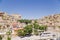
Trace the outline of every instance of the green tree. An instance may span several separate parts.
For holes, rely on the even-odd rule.
[[[22,23],[26,23],[27,24],[32,22],[32,20],[24,19],[20,19],[22,20],[17,20]]]
[[[11,39],[8,35],[7,40],[11,40]]]
[[[33,21],[35,22],[33,23],[37,23],[37,19]]]
[[[38,31],[40,26],[38,25],[36,21],[35,22],[33,25],[33,31],[34,35],[38,35],[40,33]]]
[[[27,34],[23,31],[25,30],[18,30],[17,33],[17,35],[22,37],[26,35]]]
[[[39,27],[40,26],[36,23],[32,24],[34,25],[34,29],[38,29]]]
[[[28,34],[29,36],[32,32],[32,25],[27,25],[26,28],[25,26],[23,30],[19,30],[17,31],[17,35],[23,37],[27,35]]]
[[[11,40],[11,36],[10,38],[12,31],[10,30],[6,32],[7,36],[7,40]]]
[[[36,20],[35,20],[33,24],[34,32],[35,35],[41,33],[39,32],[46,31],[47,30],[47,26],[45,25],[39,25]]]
[[[38,35],[39,33],[37,29],[34,29],[34,35]]]
[[[2,40],[2,36],[0,34],[0,40]]]
[[[43,30],[46,31],[47,30],[47,26],[41,25],[40,27],[39,25],[39,30]]]
[[[32,32],[32,25],[27,25],[24,29],[25,33],[27,34],[31,34]]]

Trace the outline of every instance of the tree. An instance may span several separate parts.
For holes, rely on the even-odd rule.
[[[7,37],[7,40],[11,40],[11,38],[9,37]]]
[[[25,26],[23,30],[19,30],[17,31],[17,35],[23,37],[27,35],[28,34],[29,36],[32,32],[32,25],[27,25],[26,28]]]
[[[39,33],[37,29],[34,29],[34,35],[38,35]]]
[[[32,24],[34,25],[34,29],[38,29],[39,27],[40,26],[36,23]]]
[[[35,35],[41,33],[39,32],[46,31],[47,30],[47,26],[45,25],[39,25],[36,20],[35,20],[33,24],[33,26],[34,30],[33,28],[34,32]]]
[[[25,33],[27,34],[31,34],[32,32],[32,25],[27,25],[24,29]]]
[[[25,30],[18,30],[17,33],[17,35],[22,37],[26,35],[27,34],[23,31]]]
[[[60,26],[57,27],[60,28]]]
[[[37,19],[33,21],[35,22],[33,23],[37,23]]]
[[[32,20],[24,19],[20,19],[22,20],[17,20],[22,23],[26,23],[27,24],[32,22]]]
[[[39,34],[38,29],[39,31],[39,24],[37,24],[36,20],[34,24],[33,22],[33,33],[34,35],[38,35]]]
[[[12,30],[10,30],[6,32],[7,36],[7,40],[11,40],[11,36],[10,38],[12,32],[10,31]]]
[[[0,40],[2,40],[2,36],[0,34]]]
[[[2,26],[0,23],[0,30]]]
[[[40,27],[39,25],[39,30],[43,30],[46,31],[47,30],[47,26],[41,25]]]

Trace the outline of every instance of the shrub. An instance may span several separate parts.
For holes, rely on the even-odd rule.
[[[2,36],[0,34],[0,40],[2,40]]]
[[[11,40],[11,36],[10,38],[8,35],[7,40]]]
[[[23,31],[25,30],[18,30],[17,33],[18,36],[25,36],[27,34]]]
[[[27,34],[31,34],[32,32],[32,25],[28,25],[24,28],[24,32]]]
[[[34,31],[34,35],[38,35],[39,33],[35,28]]]

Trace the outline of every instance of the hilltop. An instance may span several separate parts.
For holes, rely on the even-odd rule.
[[[41,25],[46,25],[50,27],[53,27],[60,26],[60,14],[55,14],[53,15],[45,16],[42,18],[37,20],[38,24]]]

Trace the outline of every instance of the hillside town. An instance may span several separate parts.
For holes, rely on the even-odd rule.
[[[48,27],[48,29],[46,30],[51,31],[55,32],[54,31],[56,32],[60,32],[60,14],[56,14],[52,15],[46,16],[41,19],[39,19],[37,20],[39,25],[47,25]]]
[[[15,34],[14,31],[20,29],[22,29],[23,28],[25,24],[23,23],[17,22],[19,21],[16,21],[21,19],[21,15],[16,14],[8,15],[8,14],[4,12],[0,12],[0,32],[3,28],[5,32],[6,31],[10,29],[14,29],[12,30],[13,32],[13,34]],[[2,32],[3,32],[3,31],[2,30]]]
[[[12,31],[12,35],[15,35],[16,34],[15,31],[23,28],[23,24],[24,25],[26,24],[22,23],[16,21],[21,19],[21,15],[16,14],[8,15],[8,14],[4,12],[0,12],[0,35],[5,35],[7,31],[11,30]]]
[[[60,40],[59,38],[60,36],[60,14],[56,14],[47,16],[42,17],[44,18],[36,19],[32,19],[30,20],[21,18],[22,16],[18,14],[11,14],[9,15],[8,13],[4,12],[0,12],[0,40]]]

